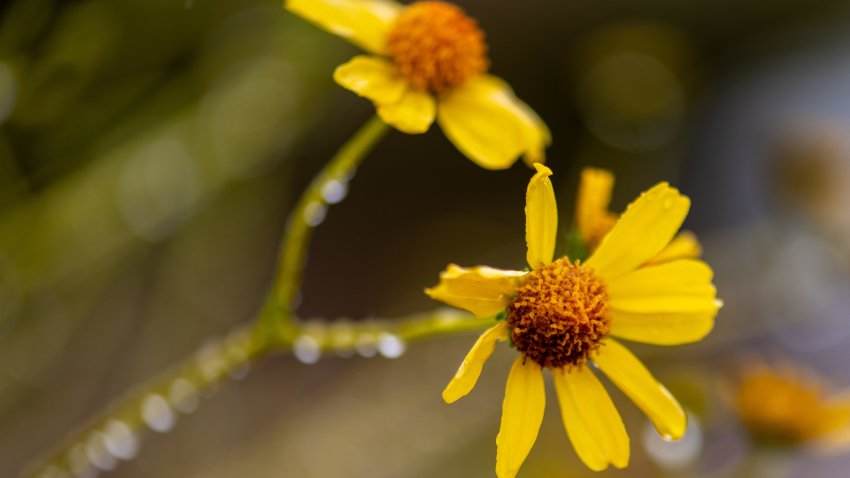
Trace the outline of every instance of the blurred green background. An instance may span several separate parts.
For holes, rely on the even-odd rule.
[[[283,10],[278,2],[221,0],[17,0],[0,6],[0,475],[12,477],[127,390],[254,316],[270,282],[287,213],[311,177],[372,112],[371,105],[332,84],[331,71],[357,50]],[[609,168],[617,174],[613,208],[620,210],[645,187],[668,179],[694,200],[687,226],[699,234],[725,304],[713,334],[701,344],[674,348],[635,348],[692,414],[692,430],[684,442],[666,445],[650,432],[645,418],[617,391],[611,389],[632,438],[632,466],[610,476],[776,476],[841,476],[850,461],[840,456],[820,457],[796,451],[759,455],[723,399],[741,362],[753,356],[800,361],[841,386],[849,384],[850,236],[850,18],[847,4],[838,0],[530,2],[467,0],[459,3],[487,32],[492,66],[550,126],[555,140],[548,153],[564,224],[569,224],[579,169],[586,165]],[[401,358],[325,357],[309,366],[286,354],[261,362],[238,384],[226,384],[166,434],[146,433],[137,457],[123,463],[99,463],[106,476],[492,477],[503,386],[513,351],[498,351],[473,394],[453,406],[444,405],[439,394],[474,338],[467,335],[412,345]],[[435,126],[424,136],[391,133],[358,171],[345,202],[331,208],[311,247],[299,312],[307,320],[401,316],[437,306],[421,293],[448,262],[516,268],[524,259],[523,198],[530,171],[522,163],[502,172],[484,172],[460,155]],[[552,399],[539,440],[519,476],[590,476],[569,446]]]

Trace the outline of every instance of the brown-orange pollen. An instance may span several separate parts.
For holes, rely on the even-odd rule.
[[[389,32],[387,46],[390,56],[403,75],[416,87],[438,93],[460,85],[472,77],[485,72],[488,68],[487,49],[483,32],[478,27],[476,21],[467,16],[458,6],[438,1],[423,1],[411,4],[398,17]]]
[[[577,261],[572,264],[568,258],[562,258],[531,271],[518,289],[516,297],[508,306],[506,319],[510,328],[512,342],[519,351],[542,367],[559,368],[584,365],[600,344],[600,340],[608,333],[610,322],[608,314],[608,295],[604,283],[591,269],[584,267]]]

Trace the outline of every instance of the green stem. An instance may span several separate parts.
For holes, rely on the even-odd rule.
[[[348,184],[355,170],[389,129],[379,117],[374,116],[351,137],[314,179],[308,188],[302,195],[290,216],[281,241],[277,274],[271,293],[273,298],[267,305],[273,309],[264,314],[267,330],[273,340],[278,341],[291,336],[295,328],[292,318],[308,244],[314,227],[324,218],[328,205],[339,201],[347,189]]]
[[[348,355],[355,350],[366,356],[377,352],[391,358],[403,352],[407,342],[438,335],[447,335],[480,330],[492,324],[472,318],[467,314],[447,309],[420,314],[399,320],[375,320],[352,323],[347,322],[298,324],[294,312],[306,252],[313,228],[321,222],[328,206],[342,199],[355,169],[389,129],[378,117],[372,117],[335,155],[303,193],[289,219],[281,243],[277,275],[265,303],[254,321],[230,334],[223,340],[204,347],[195,355],[125,396],[71,436],[60,448],[38,464],[32,476],[78,473],[74,466],[99,466],[91,458],[93,454],[107,460],[99,465],[109,468],[108,460],[129,459],[135,454],[139,434],[145,425],[161,432],[173,425],[177,411],[188,411],[199,395],[212,390],[227,375],[239,377],[252,363],[273,350],[293,350],[299,359],[307,361],[317,358],[319,353],[333,351]]]
[[[394,319],[374,319],[366,321],[337,321],[330,323],[311,321],[299,328],[299,334],[291,346],[297,353],[300,346],[307,345],[316,351],[345,353],[354,350],[367,350],[374,347],[378,352],[385,353],[382,345],[390,343],[392,347],[399,346],[403,350],[407,343],[426,339],[431,337],[481,331],[495,324],[491,321],[477,319],[467,313],[452,309],[444,308]]]
[[[168,431],[177,420],[178,412],[189,413],[196,408],[202,396],[207,395],[226,377],[241,378],[248,370],[249,366],[268,351],[265,338],[257,334],[254,326],[235,328],[224,339],[204,345],[193,355],[151,380],[139,386],[114,402],[86,424],[72,433],[63,443],[22,476],[36,477],[57,476],[84,476],[98,465],[109,469],[108,463],[117,464],[118,460],[129,460],[135,456],[140,445],[140,433],[146,426],[160,432]],[[102,458],[99,464],[92,456]]]
[[[94,455],[102,458],[101,465],[133,458],[138,451],[142,432],[148,427],[161,432],[172,427],[180,412],[192,412],[200,397],[209,394],[227,377],[241,378],[250,366],[272,350],[260,329],[250,325],[236,330],[222,340],[205,345],[197,353],[121,398],[68,437],[63,444],[33,466],[25,476],[35,477],[85,475],[86,470],[99,464],[92,461]],[[302,327],[296,326],[295,341],[276,345],[282,349],[291,349],[300,360],[309,362],[320,353],[334,353],[348,357],[356,351],[365,356],[377,354],[392,358],[402,354],[408,343],[432,337],[479,331],[492,325],[491,321],[478,320],[466,313],[451,309],[438,309],[402,318],[359,321],[308,322]]]

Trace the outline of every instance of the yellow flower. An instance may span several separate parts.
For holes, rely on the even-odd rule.
[[[599,244],[602,238],[609,232],[616,222],[617,218],[609,209],[614,181],[614,174],[607,170],[587,167],[582,170],[578,190],[575,213],[575,225],[579,238],[591,253]],[[648,262],[659,263],[682,258],[698,258],[701,253],[701,247],[693,233],[685,231],[680,233],[655,257]]]
[[[664,182],[643,193],[619,219],[585,263],[564,258],[554,259],[557,210],[548,167],[535,163],[537,171],[528,186],[526,198],[526,232],[528,272],[508,271],[486,267],[464,268],[452,264],[441,275],[440,284],[426,291],[431,297],[469,311],[481,318],[504,317],[479,338],[442,394],[445,401],[451,404],[471,391],[497,342],[509,340],[521,354],[514,363],[507,381],[500,430],[497,440],[497,475],[501,478],[514,477],[530,450],[542,421],[545,402],[542,368],[552,371],[566,431],[579,457],[592,470],[604,470],[610,465],[625,468],[629,460],[629,441],[623,423],[608,394],[588,365],[590,360],[646,413],[662,437],[680,439],[686,428],[686,415],[677,402],[628,349],[612,337],[660,345],[674,345],[698,341],[711,331],[719,307],[710,267],[697,259],[678,259],[658,264],[647,265],[674,237],[689,210],[690,200]]]
[[[338,84],[372,101],[383,121],[406,133],[424,133],[436,119],[447,136],[463,154],[482,167],[490,169],[503,169],[511,166],[521,154],[528,164],[545,161],[545,148],[552,141],[547,127],[530,107],[515,97],[509,85],[500,79],[486,73],[489,65],[484,37],[476,23],[455,5],[437,1],[419,1],[406,6],[389,0],[285,0],[285,8],[356,44],[372,55],[358,55],[335,70],[334,79]]]
[[[742,422],[755,439],[765,444],[793,446],[802,445],[813,445],[822,449],[845,449],[850,442],[850,398],[847,392],[826,397],[815,380],[806,380],[800,372],[788,367],[774,370],[757,363],[746,370],[739,384],[735,399],[735,407]]]

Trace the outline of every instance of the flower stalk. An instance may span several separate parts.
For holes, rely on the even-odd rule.
[[[450,309],[441,308],[400,318],[357,321],[310,321],[303,325],[293,324],[294,334],[272,345],[254,324],[236,329],[224,338],[205,344],[193,355],[117,400],[110,406],[74,432],[58,447],[33,466],[24,476],[32,477],[77,475],[85,476],[85,467],[102,469],[116,466],[119,460],[131,460],[138,452],[143,432],[148,429],[165,433],[174,426],[180,413],[192,413],[204,397],[209,397],[226,378],[239,379],[245,376],[251,366],[268,354],[277,351],[291,351],[298,357],[297,347],[307,338],[316,348],[316,352],[346,356],[359,352],[363,356],[381,355],[392,359],[409,344],[428,338],[480,331],[491,324],[474,318],[471,314]],[[395,347],[391,350],[380,347],[390,337]],[[91,457],[97,455],[97,450],[104,451],[103,460],[95,462]],[[374,347],[372,354],[365,351],[364,345]]]
[[[341,200],[347,190],[347,185],[357,168],[390,128],[375,115],[359,129],[341,148],[313,180],[300,198],[289,218],[281,241],[276,278],[270,290],[271,297],[267,302],[258,325],[266,330],[272,342],[285,343],[285,338],[291,338],[295,329],[293,325],[292,314],[295,307],[308,245],[314,228],[323,219],[329,205]]]

